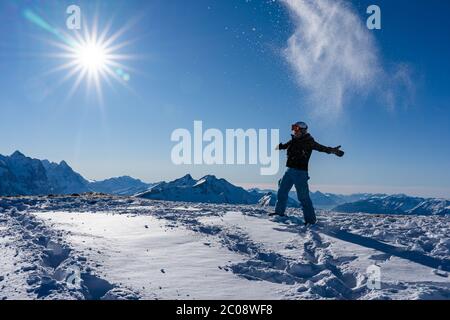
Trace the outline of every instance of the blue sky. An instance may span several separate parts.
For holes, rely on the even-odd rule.
[[[178,128],[192,129],[194,120],[202,120],[206,128],[280,129],[281,140],[286,141],[290,134],[290,124],[300,120],[308,122],[313,136],[324,145],[342,145],[347,154],[343,159],[315,153],[310,162],[311,189],[340,193],[363,192],[402,193],[446,197],[450,196],[450,125],[450,44],[448,40],[450,33],[450,2],[437,0],[427,1],[346,1],[339,3],[331,20],[326,7],[312,13],[322,34],[315,34],[314,24],[309,24],[308,2],[282,1],[209,0],[183,1],[24,1],[2,0],[0,7],[0,154],[9,154],[18,149],[29,156],[57,161],[65,160],[86,178],[99,179],[127,174],[150,182],[173,179],[189,172],[195,177],[212,173],[244,186],[274,187],[284,171],[284,154],[278,176],[260,176],[258,166],[174,166],[169,156],[174,143],[170,141],[171,132]],[[61,64],[62,59],[50,55],[59,49],[48,42],[59,40],[23,17],[24,9],[32,10],[56,29],[66,31],[66,7],[71,4],[79,4],[84,18],[91,22],[97,15],[100,30],[112,19],[111,34],[131,21],[136,21],[117,41],[131,41],[118,51],[134,57],[124,62],[131,77],[125,86],[113,80],[111,86],[103,82],[103,103],[99,104],[97,97],[85,81],[68,100],[68,93],[73,85],[73,78],[59,85],[66,71],[47,74],[47,71]],[[365,28],[366,8],[373,3],[379,5],[382,13],[382,30],[369,31]],[[319,65],[314,65],[314,54],[319,46],[324,56]],[[301,62],[313,66],[311,70],[301,69]],[[304,42],[309,35],[312,40]]]

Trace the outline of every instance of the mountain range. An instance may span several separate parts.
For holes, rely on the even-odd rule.
[[[312,201],[315,205],[315,206],[319,207],[323,209],[332,209],[337,206],[342,204],[349,203],[366,199],[370,197],[375,196],[374,194],[362,193],[347,195],[327,193],[323,193],[319,191],[314,192],[310,192],[310,196]],[[297,199],[296,191],[291,191],[290,195],[293,199]]]
[[[450,201],[446,199],[413,197],[401,194],[399,195],[371,196],[369,198],[349,203],[339,205],[333,209],[333,211],[345,213],[360,213],[383,214],[421,215],[443,215],[450,214]]]
[[[0,155],[0,196],[37,195],[60,194],[67,194],[91,192],[95,192],[122,195],[132,195],[150,188],[153,184],[148,184],[136,179],[127,176],[109,179],[102,181],[89,181],[73,170],[65,161],[61,161],[59,164],[45,160],[31,159],[20,152],[16,151],[10,156],[6,156]]]
[[[137,197],[149,199],[160,200],[182,201],[189,202],[217,203],[240,204],[257,204],[262,195],[256,192],[250,192],[240,187],[235,186],[224,179],[220,179],[212,175],[205,176],[197,180],[193,179],[191,175],[188,174],[183,177],[170,182],[163,182],[154,186],[147,191],[137,195]]]
[[[122,176],[99,181],[94,181],[89,184],[92,191],[98,192],[117,195],[128,196],[134,195],[147,190],[156,184],[142,182],[141,180],[137,179],[127,176]]]
[[[226,180],[218,178],[213,175],[207,175],[197,180],[188,174],[181,178],[169,182],[149,183],[127,176],[117,177],[99,181],[89,181],[75,171],[64,161],[58,163],[30,158],[17,151],[9,156],[0,155],[0,196],[67,194],[94,192],[126,196],[134,196],[147,199],[193,202],[239,204],[258,204],[266,207],[275,205],[277,198],[276,191],[272,190],[251,189],[247,190],[232,184]],[[333,194],[317,191],[310,193],[312,201],[317,208],[328,209],[339,212],[352,213],[395,214],[438,215],[450,214],[450,201],[443,199],[412,197],[405,195],[368,194],[364,193],[348,195]],[[295,191],[291,191],[287,206],[296,208],[300,207]]]

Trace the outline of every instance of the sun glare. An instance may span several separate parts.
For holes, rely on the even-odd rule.
[[[94,72],[99,72],[103,70],[106,66],[108,62],[107,58],[108,58],[104,48],[100,44],[94,43],[88,43],[90,44],[81,45],[77,48],[75,53],[77,62],[82,68],[91,73]]]
[[[62,34],[62,42],[50,42],[63,51],[53,55],[66,61],[48,72],[48,73],[59,72],[65,72],[66,74],[57,86],[71,79],[75,79],[67,98],[71,98],[84,81],[88,91],[94,90],[99,98],[99,102],[103,103],[103,95],[102,82],[112,85],[112,79],[126,86],[130,79],[129,68],[123,63],[127,60],[133,59],[133,56],[119,52],[126,47],[129,41],[124,40],[118,41],[121,36],[127,29],[126,27],[120,29],[115,33],[109,36],[109,27],[99,32],[97,28],[97,23],[95,22],[93,28],[89,30],[86,25],[83,32],[78,32],[72,35]]]

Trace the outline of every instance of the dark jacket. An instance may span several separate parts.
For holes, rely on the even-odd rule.
[[[330,154],[333,153],[333,148],[327,147],[320,144],[316,142],[312,136],[309,133],[299,137],[292,136],[292,140],[285,144],[280,143],[279,148],[281,150],[287,150],[287,162],[286,166],[290,168],[308,171],[308,164],[313,150]]]

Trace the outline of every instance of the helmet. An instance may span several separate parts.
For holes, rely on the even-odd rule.
[[[295,127],[297,127],[301,129],[301,131],[307,131],[308,129],[308,125],[304,122],[297,122],[292,125],[292,129],[293,131]]]

